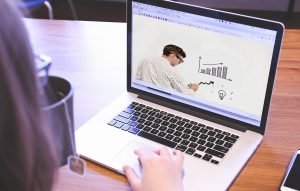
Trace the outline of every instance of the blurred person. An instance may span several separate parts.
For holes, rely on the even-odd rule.
[[[0,152],[0,184],[1,190],[46,191],[51,191],[55,180],[56,172],[59,166],[58,154],[54,144],[54,139],[43,115],[39,81],[36,74],[37,70],[34,61],[33,51],[21,15],[16,7],[14,2],[10,0],[0,0],[0,7],[0,104]],[[128,166],[124,166],[124,171],[134,191],[182,191],[182,172],[183,154],[179,151],[174,151],[174,157],[171,156],[165,148],[153,152],[147,151],[141,149],[136,151],[142,167],[142,177],[137,177],[133,169]]]

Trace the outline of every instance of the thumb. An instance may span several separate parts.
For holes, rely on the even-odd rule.
[[[140,190],[138,189],[140,186],[140,180],[133,168],[129,166],[125,165],[124,167],[123,165],[123,170],[133,190]]]

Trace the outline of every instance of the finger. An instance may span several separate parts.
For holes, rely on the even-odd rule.
[[[159,155],[164,158],[168,158],[171,159],[170,153],[169,152],[167,148],[166,147],[162,147],[159,151]]]
[[[125,174],[133,190],[139,190],[138,187],[140,187],[140,180],[134,170],[134,169],[129,166],[125,165],[124,167],[123,165],[123,171]]]
[[[184,156],[182,152],[178,150],[173,150],[173,152],[176,157],[174,161],[175,165],[179,168],[182,168],[184,159]]]
[[[142,149],[138,149],[134,151],[136,155],[137,155],[142,166],[143,166],[143,163],[144,165],[146,161],[151,158],[157,156],[154,152],[148,150]]]

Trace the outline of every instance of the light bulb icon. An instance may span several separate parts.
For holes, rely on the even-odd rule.
[[[219,90],[218,93],[220,100],[224,100],[222,99],[226,96],[226,92],[223,90]]]

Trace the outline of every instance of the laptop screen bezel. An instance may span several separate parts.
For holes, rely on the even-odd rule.
[[[282,23],[258,18],[251,17],[233,13],[226,12],[218,10],[201,7],[175,2],[159,0],[128,0],[127,3],[127,91],[140,95],[144,95],[151,98],[161,100],[170,104],[176,104],[176,105],[201,114],[209,119],[215,118],[225,122],[228,124],[232,124],[243,127],[249,130],[257,132],[263,135],[265,131],[269,109],[271,101],[272,94],[275,78],[279,57],[284,30],[284,26]],[[250,124],[208,111],[186,104],[176,101],[172,100],[147,92],[138,89],[131,86],[132,82],[132,66],[131,62],[132,48],[132,5],[133,2],[137,2],[146,4],[185,12],[197,15],[203,16],[207,16],[212,18],[224,20],[242,24],[245,24],[257,27],[273,30],[277,32],[273,52],[269,73],[265,97],[260,126],[257,126]]]

